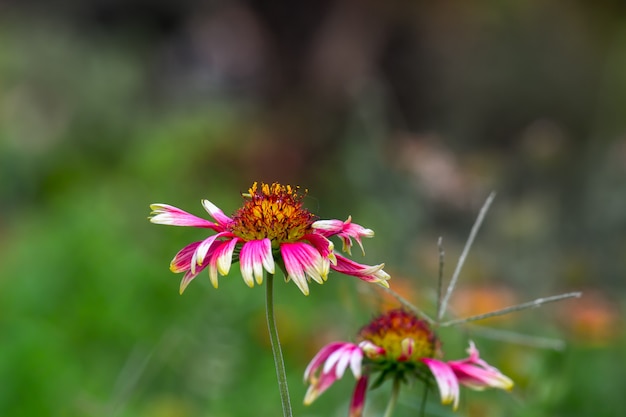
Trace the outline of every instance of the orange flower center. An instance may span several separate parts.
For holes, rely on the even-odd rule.
[[[261,183],[259,188],[256,181],[249,190],[247,194],[243,194],[246,200],[243,206],[235,212],[230,229],[237,236],[247,241],[268,238],[272,241],[272,245],[275,249],[280,243],[297,241],[312,231],[311,225],[317,218],[302,206],[302,200],[305,194],[298,194],[298,187],[284,186],[277,183],[269,184]]]
[[[358,336],[359,340],[366,340],[384,349],[386,353],[379,359],[395,361],[411,361],[416,362],[422,358],[435,356],[439,347],[439,341],[426,322],[401,309],[396,309],[383,314],[361,329]],[[406,351],[409,344],[411,345],[411,352],[408,356]]]

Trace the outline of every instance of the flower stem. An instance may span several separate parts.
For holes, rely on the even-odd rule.
[[[284,417],[292,417],[292,412],[284,362],[274,314],[273,289],[273,274],[267,273],[266,276],[266,316],[270,341],[278,380],[278,385]]]
[[[420,408],[420,412],[419,416],[421,417],[425,417],[426,402],[428,393],[428,387],[425,383],[424,385],[424,388],[421,405]]]
[[[393,383],[392,389],[391,396],[389,401],[385,412],[384,417],[391,417],[396,405],[399,394],[400,388],[400,381],[398,378],[394,378]]]

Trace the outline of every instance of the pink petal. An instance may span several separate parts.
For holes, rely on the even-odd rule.
[[[354,276],[366,282],[375,282],[381,285],[388,287],[388,283],[386,281],[391,277],[383,270],[384,264],[375,265],[375,266],[362,265],[340,255],[336,255],[337,261],[337,265],[331,265],[331,269],[344,274]]]
[[[351,401],[349,411],[349,417],[361,417],[363,412],[365,400],[368,381],[367,375],[362,377],[358,378],[357,383],[355,387]]]
[[[351,343],[341,342],[333,342],[323,347],[315,356],[306,368],[304,375],[305,381],[309,381],[310,385],[305,396],[304,403],[308,405],[313,401],[334,383],[337,379],[341,378],[349,365],[355,377],[359,378],[361,375],[361,362],[363,354],[359,347]],[[319,377],[315,375],[322,367]]]
[[[218,289],[218,270],[216,264],[216,259],[214,258],[210,258],[209,267],[209,277],[212,284],[214,288]]]
[[[225,237],[232,237],[236,236],[229,232],[221,232],[217,234],[204,239],[198,248],[195,255],[197,264],[202,265],[209,249],[213,246],[216,240]]]
[[[325,373],[330,372],[334,369],[335,374],[337,378],[341,378],[350,364],[355,376],[356,377],[360,376],[360,367],[363,355],[361,350],[357,345],[346,343],[329,356],[323,368],[322,372]],[[352,361],[356,362],[354,366],[352,366]],[[356,374],[354,371],[356,368]]]
[[[371,229],[367,229],[353,222],[350,215],[347,220],[344,222],[337,220],[321,220],[313,223],[312,227],[319,231],[319,233],[327,237],[334,235],[338,235],[341,239],[343,243],[343,251],[351,255],[352,237],[356,240],[364,255],[364,251],[361,239],[363,237],[373,237],[374,233]]]
[[[271,251],[271,242],[268,238],[261,240],[254,240],[244,243],[239,256],[242,276],[247,285],[251,287],[254,285],[254,278],[259,286],[263,281],[263,270],[264,266],[269,273],[274,274],[274,262]]]
[[[401,342],[401,354],[399,358],[398,356],[398,361],[405,361],[409,359],[413,353],[415,345],[415,342],[413,338],[407,337],[408,338],[404,338]]]
[[[200,218],[173,206],[165,204],[152,204],[150,207],[152,211],[150,219],[150,222],[157,224],[180,226],[186,226],[208,228],[218,231],[224,230],[222,227],[208,220]]]
[[[343,367],[343,369],[338,369],[338,364],[342,358],[346,356],[345,348],[343,346],[331,353],[324,364],[322,369],[322,373],[327,373],[334,372],[337,378],[341,378],[343,375],[343,371],[345,371],[345,367],[347,366],[347,362]]]
[[[175,273],[185,272],[191,268],[191,261],[193,256],[201,242],[193,242],[180,250],[175,256],[172,260],[170,264],[170,270]]]
[[[203,265],[206,256],[209,251],[213,252],[214,248],[218,245],[215,245],[217,239],[224,236],[230,234],[227,232],[223,232],[209,237],[202,241],[193,255],[191,262],[191,271],[195,272],[195,267]]]
[[[377,359],[386,353],[385,349],[376,345],[369,341],[361,341],[359,344],[359,348],[363,351],[366,356],[371,359]]]
[[[452,402],[454,410],[456,410],[458,406],[459,396],[459,387],[457,378],[449,365],[444,362],[430,358],[422,358],[421,360],[428,366],[436,380],[440,393],[442,404],[448,404]]]
[[[451,368],[457,377],[460,383],[473,389],[480,390],[488,387],[508,390],[512,389],[514,384],[512,380],[503,374],[496,368],[491,366],[479,357],[479,352],[471,341],[468,351],[470,355],[466,360],[452,361],[448,363]]]
[[[347,343],[344,342],[334,342],[324,346],[315,356],[308,365],[305,370],[304,377],[305,381],[309,379],[312,374],[325,362],[332,353]]]
[[[512,389],[514,384],[512,380],[498,371],[487,370],[477,366],[468,364],[451,364],[452,369],[461,384],[476,390],[481,390],[488,387],[508,390]]]
[[[284,243],[280,245],[280,249],[283,260],[288,273],[288,279],[292,279],[305,296],[309,294],[309,290],[306,275],[313,279],[319,283],[323,283],[326,277],[324,269],[325,265],[319,252],[309,244],[301,242],[296,242],[292,243]]]
[[[200,266],[199,268],[196,268],[195,272],[188,270],[183,277],[180,284],[179,293],[182,295],[186,288],[193,279],[198,276],[199,273],[203,271],[206,267],[206,263],[204,266]]]
[[[179,251],[171,262],[170,267],[171,271],[177,273],[182,272],[186,272],[186,273],[181,281],[179,292],[182,294],[191,281],[203,270],[205,269],[208,264],[197,266],[197,255],[198,249],[203,242],[195,242],[188,245]],[[208,254],[210,257],[214,248],[210,248]]]
[[[477,362],[480,361],[480,354],[473,341],[470,340],[468,350],[467,348],[467,352],[469,355],[469,360],[473,362]]]
[[[286,267],[288,275],[287,280],[292,279],[304,295],[309,295],[309,290],[304,271],[304,268],[300,261],[298,254],[296,250],[298,246],[290,243],[280,245],[281,255]]]
[[[361,377],[362,369],[362,365],[363,353],[359,346],[355,346],[355,348],[352,353],[350,357],[350,368],[353,374],[357,379]]]
[[[315,249],[319,252],[323,259],[328,259],[331,263],[336,264],[336,260],[334,252],[334,244],[324,236],[320,234],[315,233],[311,233],[304,236],[302,239],[310,242]],[[326,269],[326,274],[328,271]]]
[[[217,262],[217,267],[219,272],[224,276],[228,274],[232,263],[232,256],[239,239],[231,239],[222,245],[216,250]]]
[[[321,234],[326,237],[332,236],[342,231],[343,229],[344,222],[339,220],[334,219],[332,220],[319,220],[314,222],[311,226],[315,229]]]
[[[332,373],[321,374],[319,378],[313,384],[309,386],[305,395],[304,402],[305,405],[309,405],[332,385],[337,379],[333,371]]]
[[[352,243],[351,238],[354,238],[358,244],[363,254],[365,254],[361,239],[361,237],[367,237],[369,238],[374,237],[374,233],[371,229],[367,229],[355,223],[351,223],[351,218],[350,216],[344,224],[343,231],[339,235],[343,242],[343,251],[351,254],[351,249]]]
[[[206,211],[218,222],[218,224],[224,228],[228,226],[232,221],[232,219],[224,214],[223,211],[216,206],[208,200],[204,199],[201,202]]]

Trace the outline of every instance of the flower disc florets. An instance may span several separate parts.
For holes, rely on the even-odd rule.
[[[247,199],[242,207],[236,211],[232,217],[232,223],[230,227],[233,234],[247,241],[267,238],[271,240],[273,248],[277,248],[281,243],[290,242],[296,242],[306,235],[312,232],[312,225],[317,218],[303,207],[302,200],[306,194],[298,194],[299,189],[275,183],[271,184],[262,184],[260,189],[256,181],[249,190],[247,194],[243,194]]]
[[[384,353],[373,352],[369,357],[376,361],[384,360],[389,361],[410,362],[418,362],[423,358],[429,358],[438,354],[439,342],[435,335],[426,322],[401,309],[397,309],[386,312],[361,329],[358,336],[360,340],[370,342],[383,349]]]

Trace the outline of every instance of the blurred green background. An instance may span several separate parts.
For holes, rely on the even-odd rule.
[[[322,218],[352,219],[377,233],[365,242],[366,258],[354,253],[357,262],[386,263],[393,288],[428,312],[433,312],[438,270],[437,237],[442,236],[446,253],[445,278],[449,279],[478,210],[491,190],[499,193],[469,257],[452,301],[453,317],[470,315],[560,292],[583,291],[585,296],[479,324],[509,331],[564,340],[565,348],[557,351],[486,338],[469,327],[441,331],[447,359],[461,358],[471,336],[487,360],[517,381],[513,393],[463,391],[458,414],[429,397],[427,412],[434,416],[611,416],[625,408],[626,344],[623,329],[626,253],[626,11],[622,2],[545,1],[427,2],[328,0],[304,4],[294,2],[37,1],[0,1],[0,416],[230,417],[280,415],[280,404],[265,326],[263,287],[245,287],[235,267],[215,291],[204,274],[178,296],[179,276],[169,273],[169,261],[182,246],[205,236],[202,230],[157,226],[147,221],[149,203],[168,203],[202,216],[202,197],[232,214],[252,181],[292,183],[309,189],[306,206]],[[313,285],[307,298],[293,284],[277,286],[278,323],[287,363],[294,413],[298,416],[345,416],[354,381],[348,374],[310,407],[303,407],[302,371],[318,349],[332,340],[349,340],[380,309],[396,305],[370,285],[333,273],[324,286]],[[396,416],[417,415],[421,386],[403,390]],[[370,394],[365,416],[381,416],[390,387],[384,386]]]

